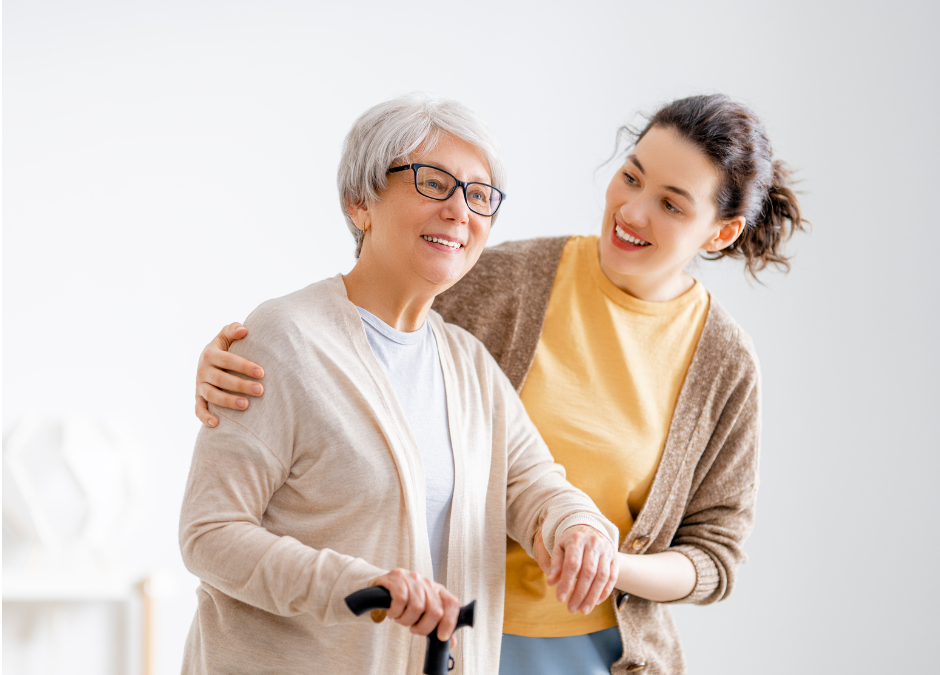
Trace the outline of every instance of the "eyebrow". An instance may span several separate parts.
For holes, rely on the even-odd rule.
[[[482,174],[471,174],[465,182],[474,182],[486,184],[491,184],[492,179]],[[449,172],[454,176],[453,172]]]
[[[687,199],[691,204],[695,205],[696,201],[692,194],[686,190],[673,186],[664,186],[663,189],[679,195]],[[644,177],[646,173],[641,163],[635,155],[631,154],[628,158],[629,161],[633,162]]]
[[[492,179],[481,174],[472,174],[463,182],[474,183],[481,183],[489,185]],[[435,168],[445,171],[455,177],[457,177],[455,173],[449,169],[444,168],[435,166]],[[426,165],[429,166],[433,166],[435,165]]]
[[[645,176],[645,171],[642,165],[634,154],[631,154],[628,158],[628,160],[632,161],[637,167],[641,173]]]
[[[685,198],[693,205],[697,202],[696,201],[692,194],[685,190],[677,187],[671,186],[664,186],[665,190],[673,192]]]

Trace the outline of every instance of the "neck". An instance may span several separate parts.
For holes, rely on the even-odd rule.
[[[373,261],[360,258],[354,268],[343,277],[348,299],[355,305],[368,311],[390,326],[402,332],[412,332],[418,330],[423,324],[436,294],[426,289],[415,289],[397,279],[395,274],[383,269]]]
[[[693,287],[695,280],[682,268],[675,270],[670,270],[661,274],[629,275],[619,274],[606,267],[601,257],[600,264],[601,270],[610,281],[621,290],[641,300],[649,302],[666,302],[681,296]]]

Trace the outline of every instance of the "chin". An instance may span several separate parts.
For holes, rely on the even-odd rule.
[[[422,270],[421,275],[428,283],[439,289],[435,293],[440,293],[449,288],[459,281],[465,274],[467,270],[459,269],[455,269],[449,266],[443,268],[439,265]]]
[[[423,279],[438,288],[435,292],[440,293],[454,285],[464,277],[477,261],[483,249],[470,248],[472,250],[450,257],[436,256],[420,260],[417,271]]]
[[[606,244],[601,246],[599,253],[602,266],[608,271],[619,276],[633,276],[643,273],[642,263],[636,260],[632,259],[626,254],[610,244]]]

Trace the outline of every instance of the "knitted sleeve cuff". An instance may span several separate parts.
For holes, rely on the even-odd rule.
[[[690,545],[677,545],[667,550],[678,552],[686,556],[693,564],[696,574],[696,581],[691,593],[687,596],[673,602],[700,604],[713,594],[720,584],[720,576],[718,568],[713,558],[700,548]]]
[[[587,525],[606,535],[615,547],[618,540],[618,530],[612,523],[601,517],[587,512],[583,512],[573,514],[563,519],[555,529],[551,536],[551,541],[545,540],[546,549],[551,552],[554,546],[554,539],[565,530],[576,525]],[[545,534],[543,531],[543,538]]]
[[[362,620],[351,612],[345,602],[345,597],[354,592],[367,587],[372,580],[387,573],[387,571],[374,566],[360,558],[354,558],[350,562],[337,577],[330,592],[327,606],[323,612],[312,611],[327,626],[337,624],[349,623]]]

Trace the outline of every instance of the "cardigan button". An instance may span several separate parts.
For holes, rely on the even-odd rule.
[[[631,672],[629,673],[644,671],[648,665],[644,662],[640,662],[631,665],[627,667],[626,672]]]
[[[637,538],[633,541],[631,546],[634,551],[638,551],[644,548],[649,542],[650,538],[648,535],[645,535]]]

